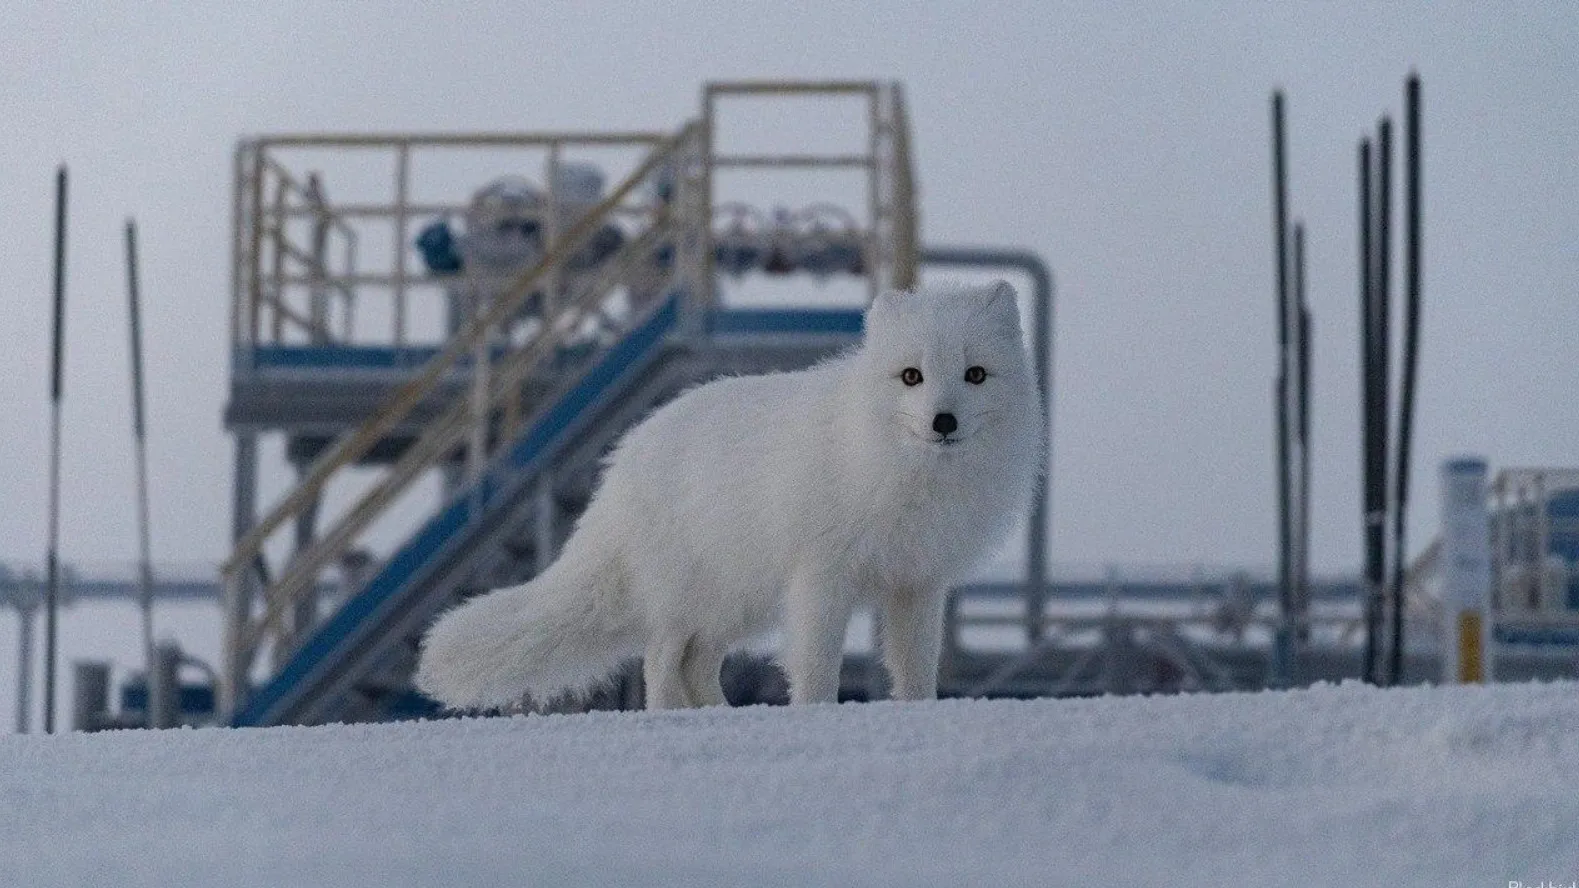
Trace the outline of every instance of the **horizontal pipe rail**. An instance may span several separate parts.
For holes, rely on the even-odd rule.
[[[840,155],[791,154],[776,155],[723,155],[714,157],[712,163],[715,168],[753,168],[774,167],[797,168],[865,168],[873,166],[877,159],[867,154]]]
[[[710,82],[705,86],[709,95],[777,95],[800,94],[864,94],[875,93],[879,88],[878,81],[843,81],[839,80],[815,81],[746,80],[742,81]]]
[[[529,147],[547,147],[551,145],[616,147],[623,146],[658,146],[670,138],[672,133],[640,131],[594,133],[576,132],[394,133],[304,133],[276,135],[256,138],[253,143],[260,147],[295,148],[337,147],[390,148],[403,145],[414,148]]]

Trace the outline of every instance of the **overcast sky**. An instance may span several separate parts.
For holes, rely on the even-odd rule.
[[[136,557],[120,224],[132,212],[142,225],[155,560],[216,561],[227,551],[231,451],[219,417],[226,397],[230,162],[237,136],[285,131],[576,129],[672,129],[697,112],[699,87],[707,78],[895,78],[908,88],[926,242],[1026,246],[1047,258],[1059,278],[1051,551],[1056,562],[1272,564],[1275,552],[1271,390],[1275,367],[1267,96],[1276,84],[1288,90],[1292,210],[1308,224],[1309,296],[1315,318],[1313,562],[1318,570],[1350,571],[1359,563],[1355,143],[1380,113],[1400,111],[1403,76],[1417,66],[1425,88],[1425,305],[1411,538],[1421,544],[1436,533],[1436,465],[1461,451],[1486,455],[1494,465],[1576,463],[1579,244],[1579,5],[1551,4],[988,4],[271,4],[8,4],[0,40],[0,237],[7,255],[0,392],[0,561],[38,565],[45,549],[51,207],[55,164],[71,164],[72,192],[62,554],[68,560],[127,563]]]

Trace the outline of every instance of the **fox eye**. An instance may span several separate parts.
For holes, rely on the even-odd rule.
[[[964,380],[971,384],[976,385],[983,383],[988,374],[982,366],[971,366],[965,371]]]
[[[923,380],[922,372],[918,369],[913,367],[907,367],[902,370],[900,374],[901,381],[907,386],[912,387],[920,384]]]

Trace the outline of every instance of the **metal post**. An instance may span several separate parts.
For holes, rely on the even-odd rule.
[[[153,588],[149,519],[142,349],[136,234],[135,222],[128,218],[125,228],[133,409],[133,426],[136,467],[136,486],[139,541],[139,599],[145,668],[151,671],[154,663],[154,638],[152,616]]]
[[[1420,320],[1421,281],[1420,270],[1421,215],[1420,110],[1420,78],[1412,73],[1406,82],[1405,109],[1405,309],[1401,393],[1394,515],[1394,567],[1392,589],[1394,620],[1390,666],[1391,679],[1395,684],[1402,679],[1404,638],[1403,625],[1405,610],[1404,582],[1406,551],[1406,517],[1408,497],[1409,467]]]
[[[245,339],[249,370],[252,365],[253,352],[262,336],[261,319],[263,296],[263,275],[262,258],[264,231],[264,208],[265,142],[255,142],[252,149],[252,177],[250,181],[250,226],[248,230],[249,246],[247,251],[245,276],[248,291],[247,328]]]
[[[45,646],[44,733],[54,733],[58,596],[59,578],[58,550],[59,530],[59,492],[61,436],[61,410],[63,395],[64,306],[65,294],[64,286],[67,188],[67,169],[63,164],[57,170],[56,230],[54,260],[54,314],[51,387],[51,432],[49,474],[49,492]]]
[[[73,666],[72,711],[72,731],[94,731],[105,727],[109,706],[109,690],[111,674],[111,663],[103,661],[75,661]]]
[[[1045,404],[1044,437],[1047,447],[1046,476],[1035,492],[1028,530],[1025,593],[1026,602],[1025,627],[1028,643],[1033,645],[1042,641],[1045,624],[1045,602],[1047,590],[1047,562],[1046,543],[1049,525],[1052,451],[1053,380],[1052,376],[1055,290],[1053,277],[1045,262],[1035,253],[1024,250],[958,247],[924,247],[919,252],[919,261],[926,265],[1019,270],[1032,280],[1032,320],[1031,339],[1034,373]]]
[[[1290,376],[1290,325],[1288,273],[1287,181],[1285,161],[1283,93],[1275,90],[1272,97],[1273,226],[1276,273],[1275,303],[1277,310],[1277,365],[1275,397],[1276,436],[1276,474],[1278,537],[1278,585],[1279,621],[1273,641],[1272,684],[1280,687],[1287,681],[1290,642],[1289,625],[1293,591],[1292,538],[1292,497],[1290,473],[1291,443],[1289,408]]]
[[[541,575],[554,560],[556,544],[556,518],[552,476],[546,472],[542,472],[537,480],[534,495],[534,574]]]
[[[220,675],[220,696],[219,705],[221,720],[226,719],[238,709],[246,693],[251,663],[250,651],[241,649],[258,579],[251,565],[238,565],[225,578],[225,634]],[[234,542],[243,539],[256,523],[257,493],[257,434],[249,429],[236,432],[235,466],[233,497],[232,535]]]
[[[321,178],[317,173],[308,174],[306,188],[308,201],[314,211],[311,238],[311,263],[308,269],[309,287],[309,338],[315,345],[329,341],[332,337],[329,319],[328,262],[328,239],[330,223]]]
[[[881,289],[892,282],[881,280],[883,264],[879,246],[880,204],[879,190],[880,142],[882,119],[880,104],[880,87],[874,86],[868,94],[868,122],[869,130],[867,146],[868,160],[866,168],[868,183],[867,191],[869,228],[864,241],[865,260],[868,283],[868,306],[875,301]]]
[[[1367,518],[1368,552],[1367,576],[1384,604],[1387,599],[1386,519],[1388,507],[1387,477],[1388,471],[1389,414],[1390,270],[1390,243],[1391,123],[1385,116],[1378,126],[1375,187],[1372,209],[1374,213],[1372,247],[1372,320],[1371,369],[1373,414],[1371,458],[1375,466]],[[1388,616],[1383,603],[1381,616],[1384,623]]]
[[[491,332],[485,328],[479,331],[475,340],[472,357],[472,377],[469,398],[471,423],[466,452],[466,480],[473,488],[473,520],[480,517],[481,478],[487,457],[486,453],[489,421],[488,396],[491,384]],[[492,293],[484,294],[480,285],[474,289],[473,312],[473,324],[482,328],[488,312],[484,304],[485,300],[491,301]],[[553,332],[546,324],[541,335],[552,336]]]
[[[715,246],[713,241],[712,216],[714,201],[715,114],[715,97],[712,83],[704,86],[703,115],[699,137],[701,149],[701,183],[697,222],[702,233],[701,277],[698,292],[692,294],[692,313],[701,314],[713,309],[716,297],[717,276],[715,266]]]
[[[308,585],[293,604],[289,624],[289,637],[276,645],[273,654],[277,666],[283,665],[294,651],[306,638],[316,625],[318,617],[318,583],[314,582]],[[316,526],[322,497],[314,496],[296,516],[294,524],[294,542],[293,557],[309,550],[317,539]],[[297,464],[298,483],[307,470],[307,464]]]
[[[33,613],[36,608],[32,605],[19,605],[17,609],[19,636],[17,697],[16,702],[16,729],[18,734],[29,734],[31,718],[31,700],[33,657]],[[32,582],[34,578],[28,577],[26,582]]]
[[[1294,229],[1294,290],[1298,335],[1295,343],[1297,350],[1297,433],[1299,445],[1299,479],[1297,487],[1298,528],[1292,641],[1295,645],[1307,642],[1309,630],[1308,620],[1310,603],[1310,486],[1311,464],[1310,429],[1311,358],[1313,353],[1311,316],[1305,295],[1305,259],[1303,222],[1296,222]]]
[[[177,727],[180,723],[180,694],[179,671],[183,657],[179,647],[173,643],[164,643],[157,647],[154,665],[146,675],[147,694],[147,725],[152,728],[162,729]]]
[[[1359,234],[1359,308],[1361,328],[1360,355],[1361,402],[1362,538],[1366,540],[1367,553],[1363,584],[1365,633],[1362,669],[1362,680],[1376,684],[1381,610],[1380,588],[1373,579],[1370,567],[1370,531],[1374,504],[1375,466],[1372,456],[1372,443],[1375,435],[1374,384],[1372,345],[1375,335],[1375,322],[1372,310],[1374,278],[1372,273],[1373,261],[1371,241],[1374,222],[1371,206],[1372,184],[1371,144],[1368,138],[1360,141],[1358,174]]]
[[[407,237],[410,144],[402,141],[397,147],[396,170],[394,269],[394,300],[393,313],[394,319],[393,344],[399,346],[404,344],[406,331],[406,257],[408,248]]]

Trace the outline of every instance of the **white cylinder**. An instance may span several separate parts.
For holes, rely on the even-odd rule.
[[[1456,458],[1444,462],[1441,472],[1442,509],[1441,544],[1443,627],[1443,680],[1447,683],[1483,682],[1490,677],[1489,646],[1491,598],[1490,525],[1486,504],[1487,462],[1478,458]]]

